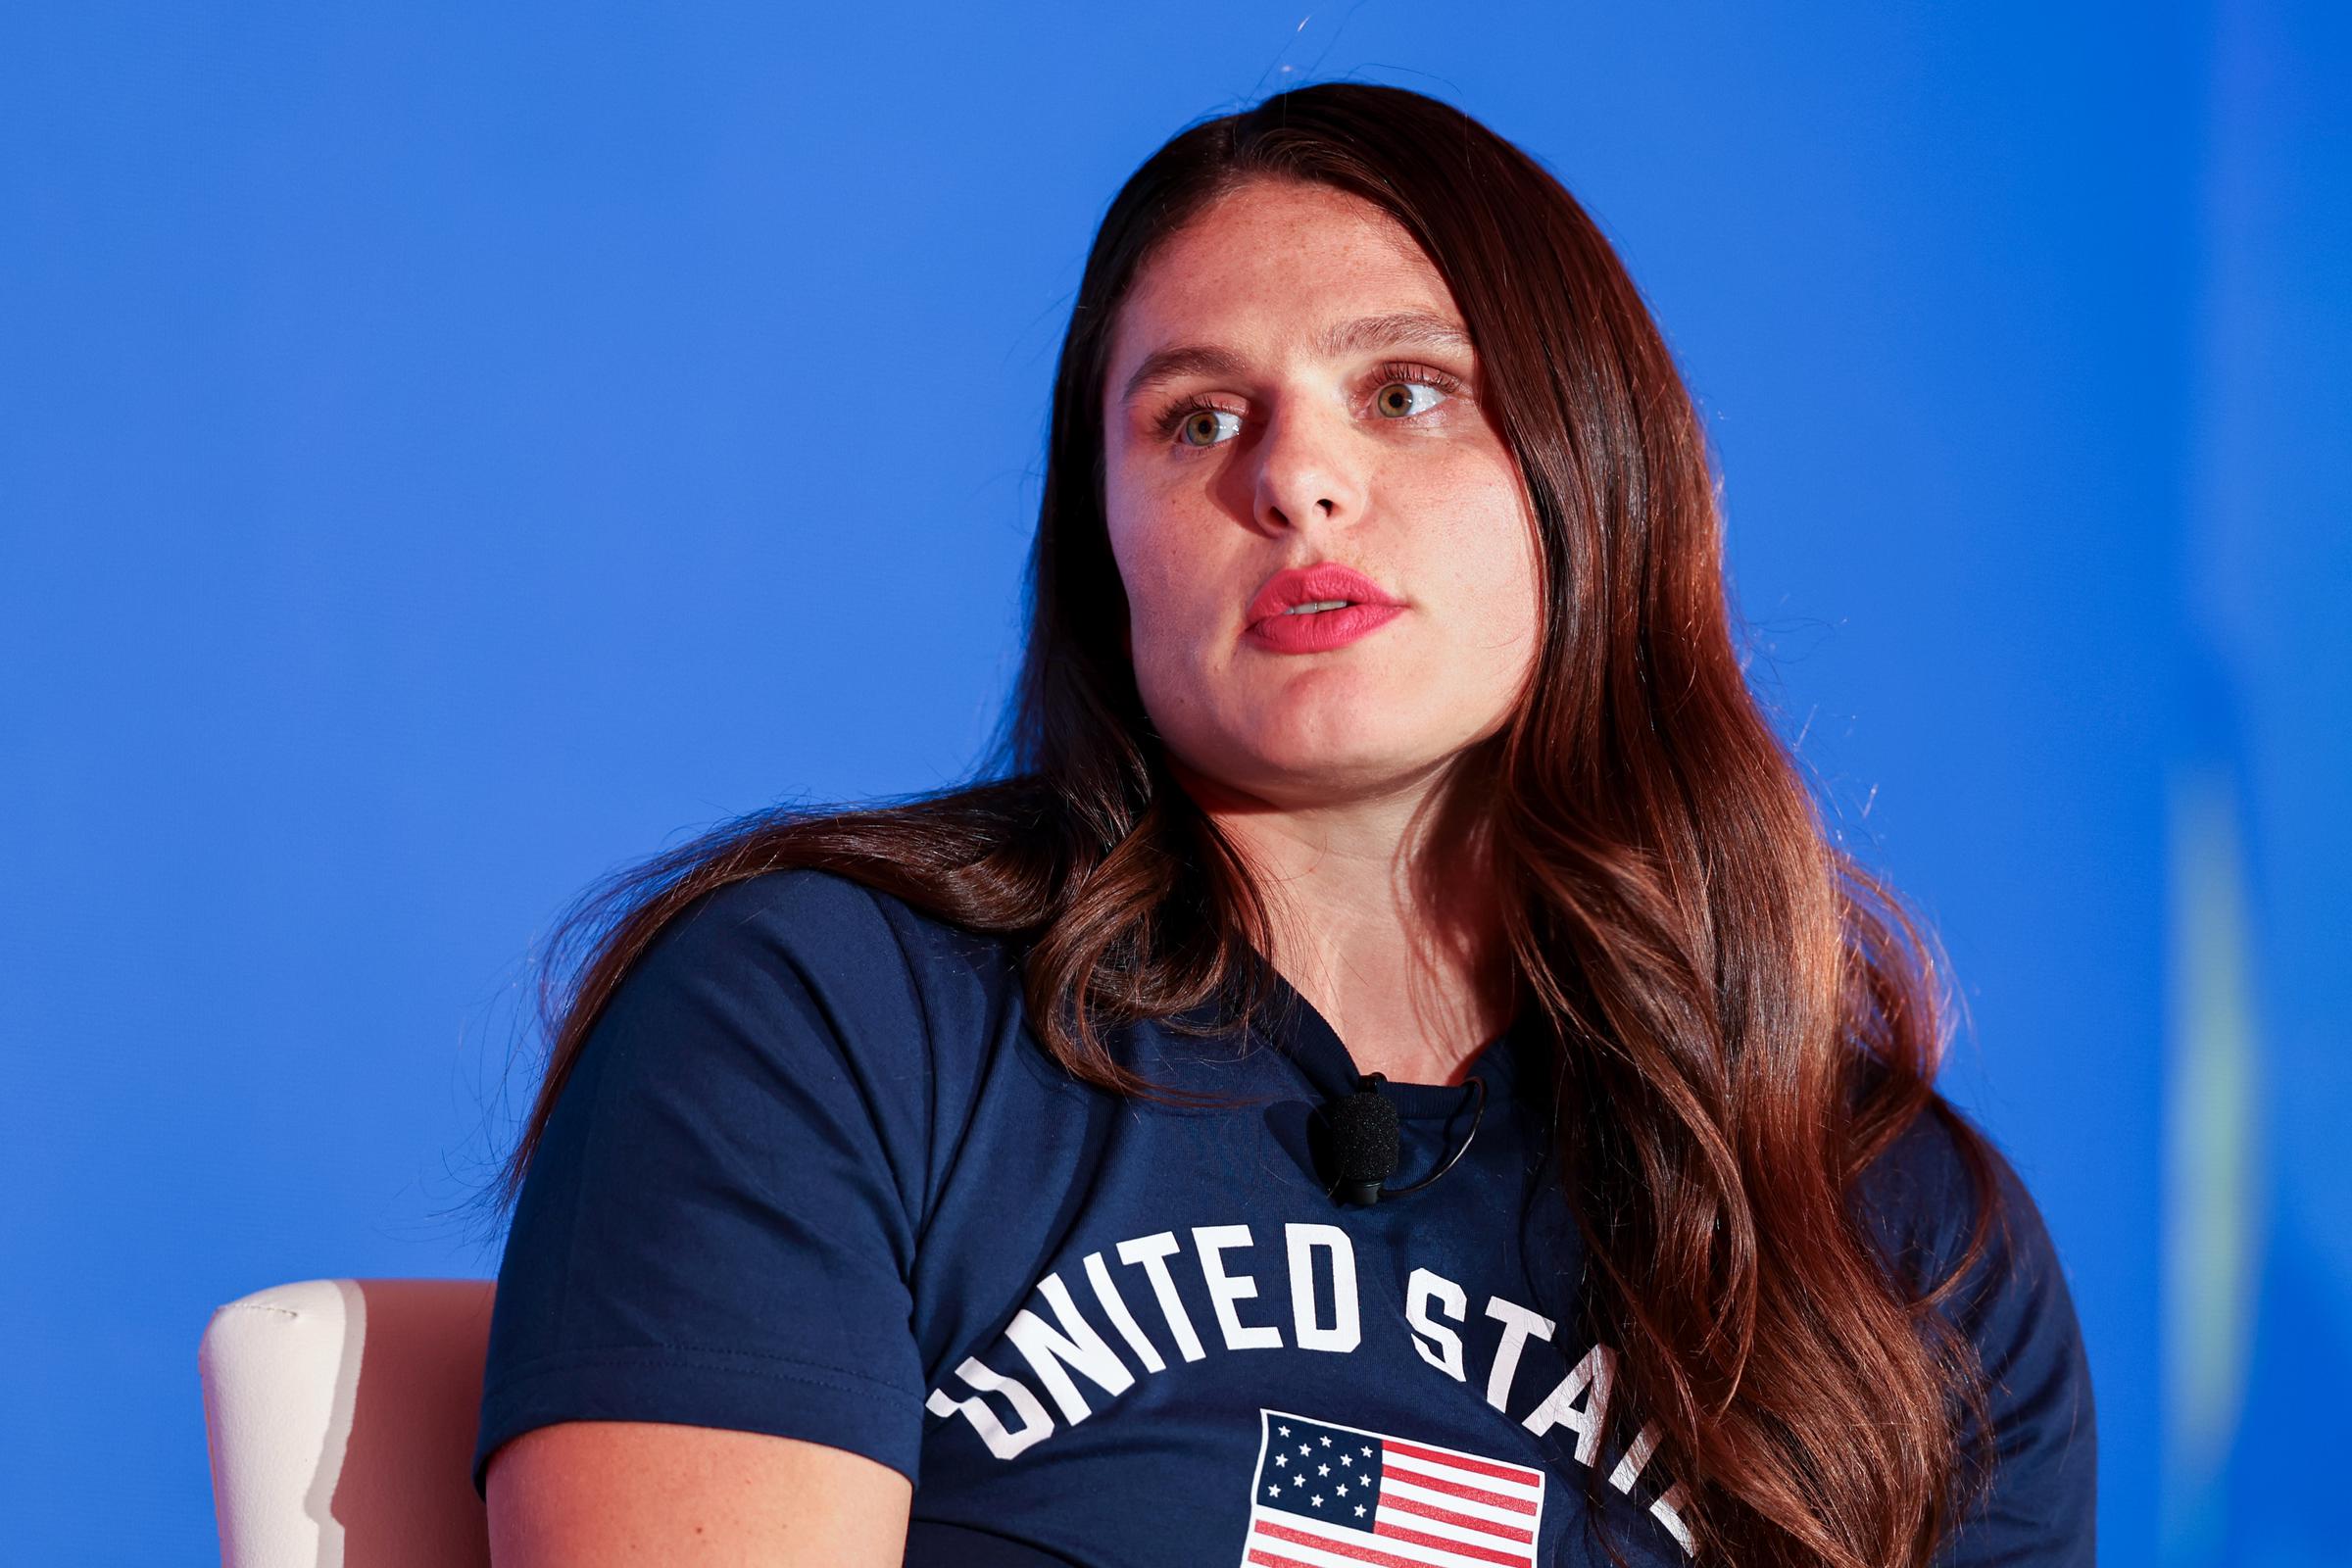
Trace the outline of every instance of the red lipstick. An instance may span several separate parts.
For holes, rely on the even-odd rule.
[[[1406,604],[1350,567],[1328,562],[1305,567],[1285,568],[1267,579],[1246,610],[1244,639],[1270,652],[1302,654],[1329,651],[1349,644],[1400,614]]]

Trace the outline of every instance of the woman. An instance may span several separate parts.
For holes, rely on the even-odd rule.
[[[475,1464],[502,1568],[663,1561],[929,1564],[2086,1563],[2092,1559],[2093,1412],[2076,1318],[2043,1227],[2013,1172],[1931,1088],[1940,1033],[1934,968],[1900,909],[1826,841],[1803,785],[1745,688],[1729,629],[1711,468],[1689,395],[1630,278],[1577,202],[1529,157],[1449,106],[1390,86],[1307,86],[1179,133],[1119,192],[1094,245],[1057,370],[1025,662],[1002,769],[953,791],[859,810],[766,812],[659,860],[612,887],[504,1193],[517,1200],[501,1275]]]

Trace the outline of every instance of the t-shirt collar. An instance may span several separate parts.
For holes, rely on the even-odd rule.
[[[1271,1004],[1258,1014],[1255,1031],[1259,1039],[1290,1058],[1324,1100],[1337,1099],[1354,1091],[1360,1070],[1327,1018],[1262,956],[1256,960],[1267,971],[1271,985]],[[1473,1056],[1467,1074],[1484,1080],[1490,1102],[1510,1098],[1530,1019],[1525,1011]],[[1386,1081],[1383,1087],[1388,1098],[1404,1119],[1445,1119],[1473,1102],[1477,1092],[1466,1083],[1449,1085]]]

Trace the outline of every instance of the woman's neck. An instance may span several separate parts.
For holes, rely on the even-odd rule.
[[[1197,777],[1185,785],[1256,874],[1274,924],[1267,958],[1335,1029],[1360,1072],[1380,1072],[1396,1083],[1460,1083],[1470,1058],[1509,1024],[1517,998],[1496,898],[1496,880],[1476,813],[1431,802],[1426,792],[1292,809],[1200,788]]]

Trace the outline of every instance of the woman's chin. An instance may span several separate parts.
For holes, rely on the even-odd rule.
[[[1266,737],[1264,746],[1253,750],[1244,773],[1248,793],[1278,808],[1328,808],[1412,792],[1423,786],[1451,754],[1396,744],[1393,737],[1362,735],[1308,744],[1296,735]]]

